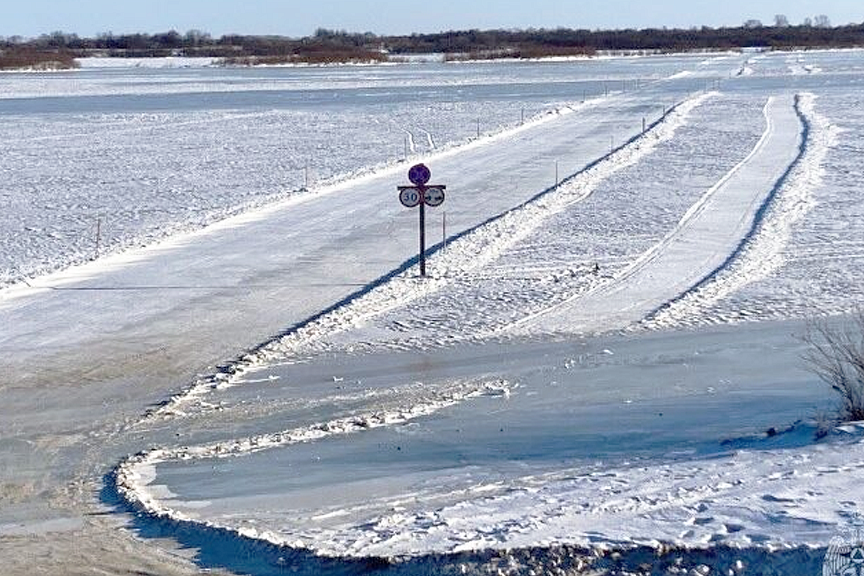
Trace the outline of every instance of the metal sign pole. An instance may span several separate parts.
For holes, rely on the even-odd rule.
[[[426,277],[426,265],[425,242],[425,202],[421,202],[419,206],[419,221],[420,261],[420,273],[421,277]],[[425,193],[424,187],[420,186],[421,198]]]

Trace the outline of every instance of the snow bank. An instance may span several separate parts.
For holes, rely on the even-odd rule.
[[[838,519],[855,510],[847,504],[864,501],[864,488],[853,479],[864,471],[864,443],[860,440],[864,429],[861,425],[834,431],[834,443],[799,449],[754,449],[767,440],[754,440],[748,448],[710,459],[650,466],[565,470],[546,476],[528,476],[512,483],[504,495],[478,496],[445,508],[420,514],[392,513],[373,524],[329,533],[311,545],[322,554],[338,556],[396,556],[496,549],[529,548],[545,542],[620,551],[644,546],[659,551],[673,547],[698,549],[721,545],[735,549],[760,548],[770,550],[794,549],[799,547],[824,548],[836,532]],[[804,427],[786,434],[813,434],[812,428]]]
[[[214,66],[220,59],[207,57],[181,57],[140,58],[96,57],[81,58],[77,59],[80,69],[132,69],[136,68],[157,69],[190,68],[205,68]]]

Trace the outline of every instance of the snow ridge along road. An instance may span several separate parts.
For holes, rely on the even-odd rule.
[[[200,381],[192,387],[146,415],[135,426],[145,426],[157,421],[209,410],[213,405],[203,400],[209,393],[237,385],[249,373],[272,361],[314,353],[319,343],[341,331],[347,331],[369,319],[447,286],[450,277],[488,263],[561,210],[589,196],[600,182],[612,174],[647,157],[661,142],[671,139],[697,108],[716,94],[699,95],[682,103],[647,131],[563,183],[510,211],[460,236],[445,253],[436,255],[432,278],[420,281],[411,269],[404,271],[359,297],[324,314],[254,352],[248,354],[222,371]],[[512,385],[503,381],[446,384],[442,390],[430,389],[428,398],[413,399],[411,404],[292,430],[243,438],[231,438],[206,445],[157,448],[140,453],[122,462],[114,473],[115,490],[135,509],[152,517],[207,529],[223,530],[247,538],[257,538],[279,545],[294,545],[275,534],[196,520],[172,508],[170,493],[157,483],[155,468],[158,464],[178,460],[201,460],[249,455],[257,452],[385,426],[403,424],[481,395],[509,396]]]
[[[763,208],[802,153],[802,125],[790,98],[771,97],[764,108],[766,127],[762,137],[750,154],[691,207],[664,239],[645,253],[617,277],[567,301],[517,323],[513,332],[530,334],[540,332],[578,333],[625,329],[647,317],[666,303],[679,297],[726,265],[743,240],[751,235],[763,212]]]
[[[482,396],[496,397],[509,395],[513,385],[503,380],[490,381],[456,382],[426,389],[420,398],[414,398],[410,405],[383,406],[376,411],[321,423],[306,427],[240,439],[232,439],[199,446],[182,446],[174,448],[157,448],[134,455],[120,464],[114,474],[115,489],[126,501],[139,511],[157,518],[194,524],[196,521],[172,509],[162,487],[152,484],[156,479],[155,466],[165,461],[236,457],[250,454],[260,451],[320,440],[339,435],[354,434],[382,427],[403,424],[468,400]],[[207,523],[206,527],[221,529],[250,538],[261,538],[278,545],[291,544],[273,535]]]
[[[0,366],[5,372],[25,374],[24,384],[32,380],[30,365],[47,374],[81,364],[82,354],[96,365],[104,358],[139,358],[143,350],[154,352],[141,361],[161,362],[163,349],[171,349],[172,363],[189,366],[191,375],[208,367],[192,364],[199,358],[223,360],[305,321],[411,265],[416,253],[416,219],[393,198],[393,185],[401,181],[406,166],[400,165],[276,204],[161,243],[40,278],[35,289],[23,287],[0,291],[0,323],[8,328],[0,334],[0,348],[5,354]],[[639,97],[577,105],[556,111],[516,129],[433,155],[436,179],[456,183],[459,192],[448,197],[448,228],[455,234],[472,228],[526,200],[550,185],[555,158],[560,158],[562,174],[576,172],[608,153],[608,139],[591,135],[607,128],[609,115],[628,119],[628,134],[635,134],[646,105]],[[291,302],[290,306],[273,306],[273,302]],[[493,194],[503,188],[508,194]]]

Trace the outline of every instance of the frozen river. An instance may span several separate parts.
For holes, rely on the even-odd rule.
[[[645,551],[669,547],[690,567],[707,561],[699,549],[715,546],[714,569],[727,570],[742,562],[819,569],[827,544],[859,498],[859,429],[836,429],[817,444],[814,419],[836,402],[802,363],[804,320],[814,314],[852,312],[861,296],[860,142],[864,57],[860,51],[612,59],[553,63],[429,64],[327,69],[89,69],[57,75],[4,74],[0,97],[5,211],[0,220],[0,326],[0,398],[0,553],[15,574],[71,559],[88,568],[182,574],[199,567],[255,573],[427,573],[576,569],[598,550],[624,550],[623,565],[639,565]],[[395,192],[411,162],[423,160],[449,191],[444,207],[430,211],[430,279],[416,277],[416,214],[398,205]]]

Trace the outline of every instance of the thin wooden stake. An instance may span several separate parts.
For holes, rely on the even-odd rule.
[[[95,256],[97,259],[100,253],[101,235],[101,216],[97,220],[96,234],[95,245]]]

